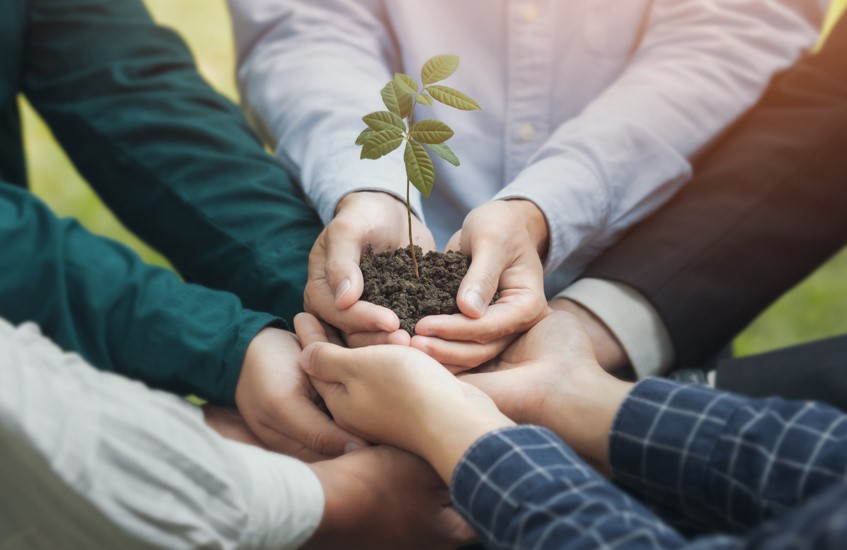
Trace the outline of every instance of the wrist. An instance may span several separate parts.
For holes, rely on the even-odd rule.
[[[243,408],[253,404],[255,388],[251,387],[253,370],[260,367],[263,363],[278,362],[279,358],[285,356],[295,361],[301,350],[299,341],[295,335],[285,329],[270,327],[265,327],[256,334],[247,347],[236,386],[235,395],[235,404],[237,409],[243,413]]]
[[[546,217],[539,207],[532,201],[525,199],[509,199],[505,201],[508,205],[516,210],[520,219],[524,221],[526,229],[537,250],[539,257],[543,260],[547,256],[549,248],[549,227]]]
[[[337,204],[335,214],[336,216],[346,209],[353,208],[364,203],[368,203],[368,208],[373,209],[375,204],[379,205],[378,208],[395,209],[401,209],[404,213],[406,210],[406,204],[404,200],[397,196],[386,191],[354,191],[344,196]]]
[[[337,535],[345,532],[344,526],[350,523],[350,519],[344,511],[350,508],[342,505],[344,497],[342,493],[344,488],[339,481],[337,467],[332,460],[309,465],[321,484],[324,496],[324,506],[322,515],[318,526],[313,534],[303,547],[304,549],[311,548],[324,548],[332,544]]]
[[[549,303],[551,309],[568,312],[577,317],[584,327],[592,343],[597,360],[603,369],[610,372],[628,369],[630,362],[625,350],[616,337],[601,319],[592,312],[576,302],[563,298],[556,298]]]
[[[429,463],[445,483],[449,486],[454,471],[465,454],[474,443],[485,435],[497,430],[516,425],[513,421],[495,409],[481,414],[457,414],[455,410],[445,414],[442,421],[426,423],[423,432],[422,444],[416,453]]]
[[[570,376],[555,383],[540,404],[538,419],[535,423],[549,428],[570,445],[579,454],[602,472],[610,472],[608,459],[609,437],[614,420],[632,388],[633,384],[618,379],[604,371],[596,363],[574,368]]]

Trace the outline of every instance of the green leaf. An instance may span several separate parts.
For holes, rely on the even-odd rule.
[[[364,144],[365,140],[373,134],[374,130],[367,128],[361,132],[357,138],[355,143],[360,146]]]
[[[454,134],[453,130],[443,122],[436,120],[430,119],[417,122],[412,127],[408,135],[417,142],[428,144],[439,144],[451,138]]]
[[[389,111],[377,111],[364,116],[362,120],[366,123],[369,128],[378,132],[387,129],[394,128],[400,131],[405,131],[406,127],[402,118],[398,115]]]
[[[432,162],[423,146],[418,143],[407,141],[404,157],[407,175],[411,183],[422,193],[424,197],[429,197],[433,187],[434,181],[434,168]]]
[[[426,86],[445,79],[454,73],[459,65],[459,57],[454,55],[438,55],[428,60],[424,65],[421,72],[422,85]]]
[[[417,102],[428,106],[432,106],[433,102],[432,98],[428,95],[424,94],[419,94],[415,97]]]
[[[384,131],[375,132],[364,142],[360,157],[362,159],[377,159],[391,152],[399,147],[402,143],[404,139],[402,133],[395,129],[382,130]]]
[[[455,89],[446,86],[436,85],[426,87],[426,91],[436,100],[444,104],[460,110],[479,110],[480,106],[469,96]]]
[[[431,151],[439,156],[443,159],[455,166],[459,166],[460,162],[458,158],[452,150],[445,144],[426,144],[426,147]]]
[[[395,73],[394,77],[394,81],[397,85],[401,91],[410,94],[416,94],[418,91],[418,86],[414,79],[406,74],[400,73]]]
[[[412,107],[412,98],[411,94],[401,91],[394,81],[389,81],[381,91],[382,99],[387,109],[391,112],[398,115],[402,118],[406,117],[410,114]]]

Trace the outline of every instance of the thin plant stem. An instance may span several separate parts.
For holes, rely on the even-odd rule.
[[[408,230],[410,254],[413,262],[416,278],[420,279],[420,275],[415,248],[413,241],[412,222],[412,214],[410,198],[410,190],[411,184],[409,179],[407,177],[406,201],[408,221]],[[411,128],[413,124],[414,109],[416,105],[416,97],[413,96],[411,109],[408,118],[408,132],[411,132]]]
[[[419,267],[416,258],[416,251],[413,243],[412,222],[412,213],[410,205],[410,180],[407,179],[407,194],[406,201],[408,220],[408,229],[410,248],[410,252],[414,267],[416,278],[420,278]]]

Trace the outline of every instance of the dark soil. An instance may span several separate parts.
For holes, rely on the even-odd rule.
[[[398,315],[402,329],[413,335],[415,326],[421,318],[431,315],[460,313],[455,299],[459,286],[469,267],[472,258],[460,252],[443,253],[432,251],[423,256],[421,248],[415,246],[420,275],[417,279],[408,247],[374,254],[370,247],[362,257],[360,264],[364,279],[363,300],[391,309]],[[499,296],[495,295],[492,304]]]

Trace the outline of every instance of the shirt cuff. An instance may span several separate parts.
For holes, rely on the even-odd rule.
[[[552,472],[567,478],[574,483],[595,477],[599,479],[599,475],[581,461],[572,449],[550,430],[538,426],[524,425],[504,428],[490,432],[477,440],[466,452],[455,469],[451,481],[451,493],[455,508],[483,538],[485,546],[501,546],[503,541],[497,538],[507,527],[508,519],[539,497],[539,491],[549,491],[553,480]]]
[[[520,173],[515,180],[496,194],[493,200],[525,199],[533,202],[545,216],[549,231],[549,251],[544,263],[545,274],[553,272],[604,225],[609,206],[607,193],[600,180],[592,171],[574,159],[558,157],[544,159],[529,166]]]
[[[239,543],[239,548],[252,549],[265,548],[284,549],[301,547],[314,533],[322,520],[325,501],[322,485],[315,474],[308,465],[294,458],[269,452],[259,448],[235,442],[229,442],[245,464],[245,472],[252,488],[252,494],[248,508],[248,520]]]
[[[649,301],[632,287],[619,283],[600,279],[587,278],[579,280],[555,296],[554,299],[563,298],[577,303],[589,310],[601,320],[616,337],[625,351],[636,374],[639,379],[664,373],[672,366],[675,354],[670,336],[661,318]]]
[[[655,502],[678,503],[679,498],[698,498],[706,493],[708,471],[725,425],[742,403],[739,397],[725,392],[719,392],[700,385],[685,385],[658,378],[650,378],[636,384],[622,404],[612,425],[609,442],[609,461],[617,480],[647,495]]]

